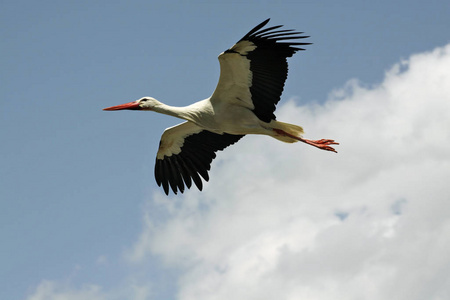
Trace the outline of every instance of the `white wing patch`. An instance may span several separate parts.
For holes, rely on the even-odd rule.
[[[246,40],[242,41],[241,41],[232,46],[230,49],[231,50],[235,51],[242,55],[246,55],[250,52],[256,49],[257,47],[253,42]]]
[[[250,70],[250,60],[245,55],[257,48],[251,41],[241,41],[229,49],[236,52],[224,52],[219,55],[220,69],[220,77],[216,89],[211,98],[211,102],[218,101],[223,103],[227,102],[243,106],[254,110],[250,89],[252,85],[252,73]]]
[[[194,123],[188,121],[166,129],[163,134],[161,138],[160,145],[157,154],[157,159],[163,159],[165,155],[169,157],[175,154],[179,154],[186,138],[193,134],[199,133],[204,130]]]

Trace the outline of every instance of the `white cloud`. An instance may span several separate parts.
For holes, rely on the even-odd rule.
[[[70,281],[59,281],[43,280],[37,287],[33,293],[26,300],[120,300],[124,299],[137,300],[146,300],[151,299],[151,292],[149,286],[145,284],[138,284],[134,281],[127,281],[126,284],[120,285],[106,290],[99,285],[89,284],[85,284],[79,287],[75,287]]]
[[[95,285],[87,285],[82,287],[78,289],[73,289],[65,284],[62,284],[54,281],[44,280],[39,284],[34,293],[34,294],[27,298],[27,300],[102,300],[106,298],[104,293],[99,286]]]
[[[277,115],[280,120],[303,125],[307,138],[333,138],[341,143],[338,154],[321,151],[306,145],[281,143],[266,137],[248,137],[219,155],[213,166],[210,182],[202,193],[191,190],[183,197],[164,198],[158,191],[152,199],[153,207],[147,211],[142,234],[128,255],[134,262],[143,262],[148,255],[159,255],[170,265],[182,268],[183,274],[179,283],[178,297],[183,300],[220,299],[307,299],[311,300],[340,299],[450,299],[450,188],[448,182],[450,173],[450,44],[431,52],[415,55],[391,68],[382,83],[373,87],[365,87],[356,80],[351,80],[342,89],[333,91],[325,104],[297,106],[292,100],[280,106]],[[168,218],[157,221],[153,220],[155,202]]]

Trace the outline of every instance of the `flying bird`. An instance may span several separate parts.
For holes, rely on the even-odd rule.
[[[106,108],[105,111],[125,110],[134,110],[153,111],[183,119],[183,123],[166,129],[161,138],[155,164],[155,178],[158,185],[163,187],[165,193],[169,195],[169,188],[176,194],[192,186],[193,181],[200,191],[203,186],[201,177],[208,182],[210,165],[217,152],[237,142],[247,134],[255,134],[266,135],[287,143],[302,142],[323,150],[337,152],[331,145],[339,145],[332,139],[310,140],[302,138],[303,130],[300,126],[277,121],[274,112],[283,90],[288,71],[287,57],[290,57],[299,50],[306,50],[298,46],[311,44],[297,41],[309,37],[293,30],[277,30],[284,25],[263,28],[270,20],[269,18],[255,27],[230,48],[219,55],[220,71],[219,82],[211,97],[184,107],[175,107],[164,104],[151,97],[145,97],[132,102]]]

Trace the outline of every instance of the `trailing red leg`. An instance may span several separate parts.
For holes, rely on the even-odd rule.
[[[283,136],[287,136],[315,147],[323,150],[330,151],[337,153],[337,151],[332,147],[329,145],[339,145],[339,143],[335,142],[336,141],[330,139],[312,140],[304,139],[300,137],[292,135],[280,129],[273,129],[276,133]]]

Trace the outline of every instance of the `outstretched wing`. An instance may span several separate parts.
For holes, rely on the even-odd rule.
[[[232,47],[219,55],[219,59],[221,70],[218,84],[212,96],[210,101],[229,101],[252,109],[257,117],[265,123],[275,119],[274,112],[283,90],[288,71],[287,57],[291,57],[296,51],[305,49],[296,46],[307,45],[311,43],[293,42],[289,40],[303,39],[309,36],[301,36],[301,32],[297,32],[293,30],[277,30],[281,25],[261,29],[271,20],[267,19],[250,31]]]
[[[162,186],[167,196],[169,192],[169,186],[176,195],[178,190],[183,194],[185,186],[189,189],[193,181],[199,190],[202,190],[202,181],[200,176],[206,181],[210,180],[208,173],[212,161],[216,156],[215,152],[223,149],[237,142],[244,135],[218,134],[203,129],[197,125],[191,122],[185,122],[170,128],[166,129],[162,135],[155,165],[155,178],[158,186]]]

